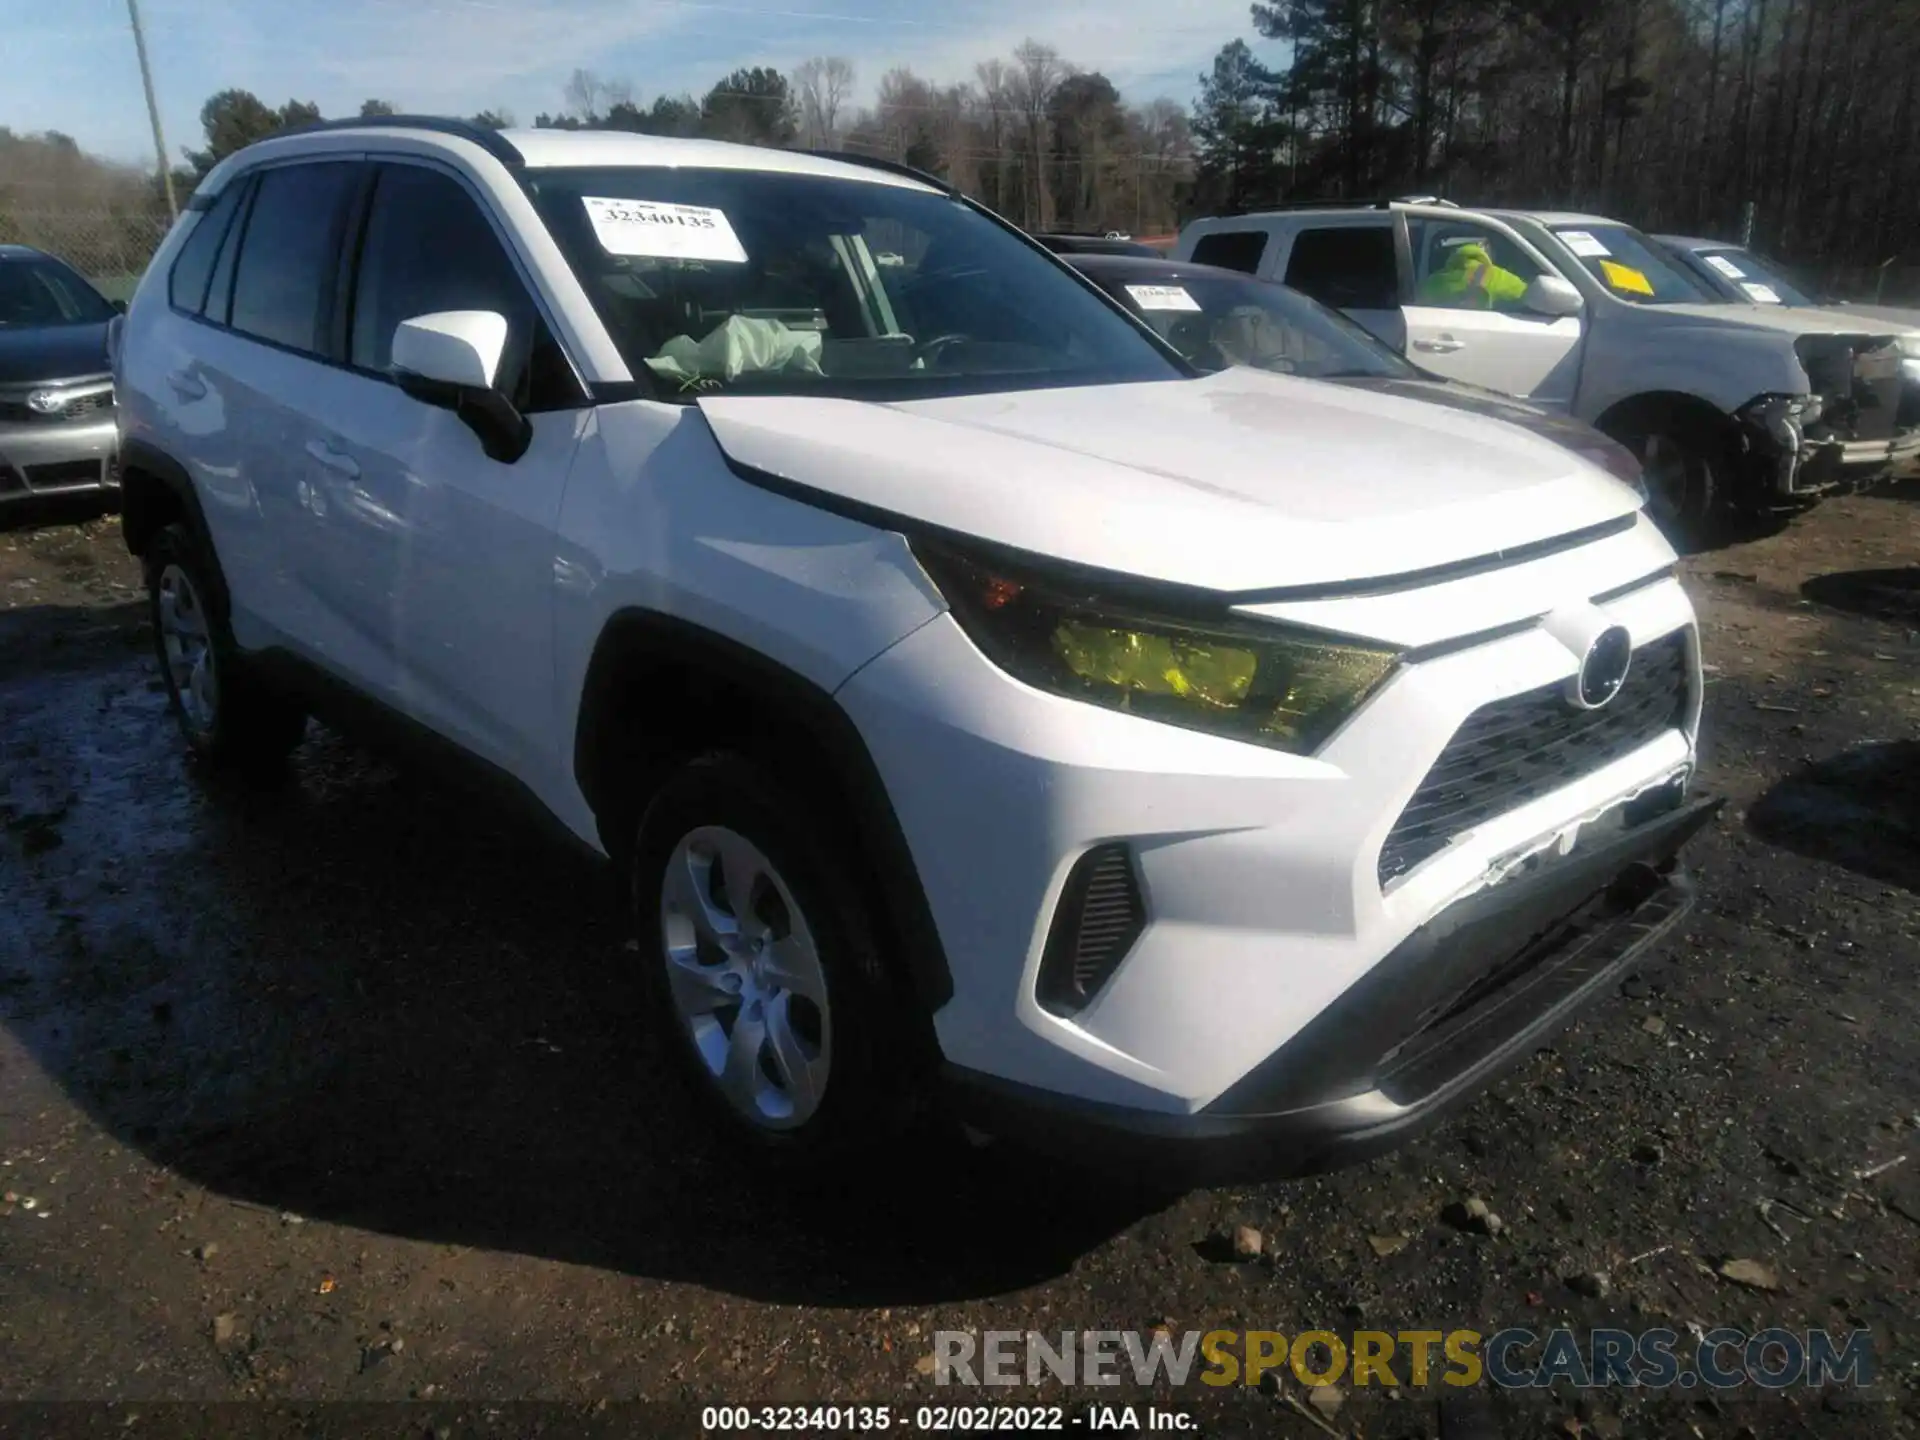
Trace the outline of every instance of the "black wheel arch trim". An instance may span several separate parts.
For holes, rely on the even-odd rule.
[[[778,696],[784,721],[795,724],[830,764],[868,862],[882,885],[882,917],[902,946],[905,977],[929,1015],[946,1003],[954,993],[951,972],[916,864],[884,782],[859,729],[831,692],[760,652],[694,622],[637,606],[615,611],[603,627],[587,671],[575,733],[574,771],[577,784],[603,825],[603,847],[616,856],[630,837],[605,833],[615,776],[610,762],[619,743],[606,727],[618,723],[619,678],[624,667],[655,662],[704,671],[723,683]]]
[[[151,536],[169,521],[152,509],[144,488],[148,479],[159,486],[171,500],[195,538],[213,572],[214,601],[223,617],[229,612],[230,601],[226,581],[197,490],[184,466],[155,444],[134,437],[121,442],[121,525],[123,540],[131,554],[143,559]]]

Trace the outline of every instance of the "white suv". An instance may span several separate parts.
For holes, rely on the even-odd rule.
[[[1678,537],[1707,539],[1730,514],[1801,509],[1834,489],[1859,487],[1884,477],[1920,438],[1900,411],[1901,361],[1898,328],[1866,316],[1761,304],[1726,305],[1658,242],[1613,219],[1543,211],[1466,210],[1446,202],[1391,202],[1368,206],[1318,207],[1195,221],[1181,232],[1174,258],[1226,266],[1283,282],[1349,314],[1429,371],[1512,394],[1592,424],[1642,457],[1654,514]]]
[[[630,876],[638,949],[621,957],[692,1084],[761,1154],[819,1156],[884,1136],[912,1098],[944,1094],[979,1129],[1200,1178],[1303,1170],[1366,1153],[1433,1116],[1566,1020],[1687,909],[1676,853],[1717,803],[1688,795],[1701,697],[1695,621],[1665,543],[1628,486],[1542,437],[1453,409],[1245,369],[1204,377],[1036,243],[934,181],[871,162],[607,133],[479,132],[448,121],[385,120],[325,126],[255,144],[211,172],[133,298],[115,357],[125,438],[125,539],[147,565],[163,671],[190,746],[210,762],[273,763],[298,743],[308,714],[376,720],[493,778]]]

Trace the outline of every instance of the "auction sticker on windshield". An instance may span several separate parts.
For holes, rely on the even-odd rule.
[[[717,208],[589,196],[581,199],[600,245],[611,255],[743,263],[748,259],[726,215]]]
[[[1588,232],[1579,230],[1569,230],[1559,232],[1561,239],[1574,254],[1582,258],[1597,258],[1609,256],[1610,252],[1604,243]]]
[[[1142,310],[1199,312],[1202,308],[1183,287],[1176,285],[1127,285],[1125,289]]]
[[[1743,278],[1745,272],[1725,257],[1720,255],[1708,255],[1704,257],[1706,263],[1727,278],[1737,280]]]
[[[1752,301],[1763,304],[1782,304],[1779,294],[1770,286],[1763,284],[1743,282],[1741,287]]]

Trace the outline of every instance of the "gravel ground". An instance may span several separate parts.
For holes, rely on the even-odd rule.
[[[749,1186],[672,1101],[634,1026],[607,878],[466,799],[317,733],[282,794],[227,793],[192,778],[164,714],[136,571],[111,519],[0,534],[0,1395],[0,1402],[113,1401],[131,1410],[0,1408],[0,1433],[45,1434],[86,1422],[200,1434],[682,1433],[698,1413],[628,1403],[953,1402],[922,1372],[934,1330],[1224,1329],[1785,1328],[1870,1329],[1877,1366],[1869,1391],[1354,1391],[1344,1398],[1193,1385],[1156,1396],[1215,1434],[1358,1437],[1920,1435],[1920,737],[1920,488],[1832,502],[1781,533],[1687,561],[1711,665],[1703,779],[1731,801],[1694,850],[1702,901],[1663,956],[1445,1127],[1368,1166],[1314,1180],[1141,1202],[1091,1178],[933,1140],[820,1192]],[[1236,1263],[1224,1238],[1243,1225],[1262,1231],[1264,1255]],[[1088,1392],[1045,1386],[992,1398],[1084,1404]],[[1499,1233],[1448,1219],[1469,1198],[1499,1214]]]

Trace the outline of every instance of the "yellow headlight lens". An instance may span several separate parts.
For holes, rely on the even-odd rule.
[[[1020,573],[1007,574],[941,546],[915,547],[963,627],[987,657],[1026,683],[1053,693],[1172,724],[1303,754],[1318,748],[1391,672],[1399,660],[1396,650],[1342,642],[1228,615],[1190,620],[1143,612],[1138,601],[1111,602]]]

